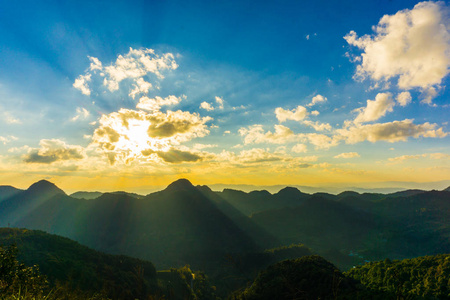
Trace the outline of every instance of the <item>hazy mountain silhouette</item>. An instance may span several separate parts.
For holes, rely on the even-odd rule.
[[[102,192],[91,192],[83,191],[80,191],[70,194],[71,197],[79,199],[84,199],[89,200],[97,198],[103,194]]]
[[[125,254],[153,261],[159,267],[182,266],[186,264],[206,270],[213,271],[227,263],[226,256],[231,253],[255,253],[267,248],[302,243],[330,259],[341,267],[368,260],[412,257],[422,255],[450,252],[450,193],[446,191],[431,191],[411,190],[390,194],[345,192],[335,195],[326,193],[306,194],[295,188],[285,188],[274,194],[264,191],[245,192],[227,189],[221,192],[213,192],[208,186],[193,186],[187,179],[179,179],[165,189],[145,196],[125,192],[103,193],[97,198],[86,201],[67,196],[63,191],[48,181],[40,181],[24,191],[9,187],[0,187],[0,224],[39,229],[69,237],[96,249],[110,253]]]
[[[2,185],[4,186],[0,186],[0,202],[13,196],[23,191],[23,190],[18,189],[11,186]]]
[[[126,193],[104,193],[98,198],[85,201],[69,197],[54,185],[44,181],[35,184],[28,189],[0,203],[1,225],[6,226],[10,225],[35,229],[39,229],[69,237],[96,249],[110,253],[126,254],[154,261],[160,267],[182,266],[188,264],[206,269],[223,262],[226,253],[258,252],[260,248],[249,234],[257,229],[251,227],[251,220],[240,221],[241,225],[247,229],[248,233],[234,222],[229,216],[219,209],[218,205],[195,187],[187,180],[179,180],[169,185],[165,190],[138,199]]]

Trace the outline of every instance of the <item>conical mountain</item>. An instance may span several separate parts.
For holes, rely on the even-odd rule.
[[[196,189],[190,181],[186,179],[178,179],[167,186],[167,188],[163,191],[183,191],[192,190]]]
[[[55,197],[61,196],[62,197],[67,197],[65,192],[52,183],[46,180],[41,180],[31,185],[27,190],[16,193],[11,197],[0,202],[0,224],[4,226],[9,225],[17,226],[31,214],[40,207]],[[36,229],[40,227],[32,227]]]
[[[66,195],[66,193],[54,184],[46,180],[41,180],[33,184],[27,189],[27,193],[39,194],[49,196],[53,196],[57,194],[61,194]]]

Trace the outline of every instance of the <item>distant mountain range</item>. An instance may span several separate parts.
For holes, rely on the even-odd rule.
[[[406,258],[415,256],[450,252],[450,188],[440,191],[409,190],[387,194],[375,193],[361,193],[349,191],[338,194],[321,193],[309,194],[289,186],[273,194],[265,190],[248,192],[228,189],[216,193],[206,186],[193,186],[187,179],[179,179],[165,189],[145,196],[125,192],[103,193],[81,192],[69,195],[50,182],[43,180],[31,185],[26,191],[7,186],[0,186],[0,226],[38,229],[68,237],[97,250],[115,254],[124,254],[152,261],[157,268],[180,267],[187,264],[211,274],[232,264],[230,256],[245,253],[260,253],[266,249],[302,243],[344,269],[367,260],[390,258]]]

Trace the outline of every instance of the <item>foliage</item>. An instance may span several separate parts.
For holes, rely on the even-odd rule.
[[[149,262],[121,255],[108,255],[88,248],[66,238],[48,234],[41,231],[36,231],[21,229],[2,228],[0,232],[0,244],[16,244],[19,250],[18,259],[26,265],[39,265],[40,271],[48,277],[49,285],[53,288],[53,292],[61,296],[68,293],[81,295],[81,300],[96,294],[101,294],[113,299],[144,299],[151,295],[162,294],[157,284],[156,271],[153,265]]]
[[[0,295],[6,296],[10,296],[18,294],[27,295],[35,297],[43,295],[43,291],[47,286],[47,281],[45,276],[41,275],[37,266],[28,267],[17,261],[17,248],[14,244],[8,247],[0,247]]]
[[[200,300],[210,300],[219,299],[216,294],[215,287],[210,285],[208,278],[203,272],[197,271],[192,271],[188,265],[181,268],[175,268],[165,271],[158,271],[158,277],[161,281],[160,283],[167,299]]]
[[[399,299],[450,299],[450,254],[442,255],[419,257],[414,259],[396,260],[392,261],[388,259],[383,261],[368,263],[362,266],[356,267],[348,271],[346,275],[359,281],[370,289],[376,291],[384,291],[396,296]]]
[[[269,267],[265,270],[261,271],[251,286],[240,293],[233,294],[232,298],[245,300],[296,299],[358,299],[359,295],[359,290],[357,286],[357,282],[344,276],[335,266],[318,256],[307,256],[293,260],[285,260]]]

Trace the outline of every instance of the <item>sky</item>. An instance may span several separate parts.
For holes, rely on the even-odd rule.
[[[126,1],[4,1],[0,15],[0,184],[24,188],[41,179],[50,180],[66,191],[89,190],[124,190],[143,193],[162,187],[179,178],[187,178],[195,184],[251,185],[255,186],[294,185],[321,187],[331,186],[444,188],[450,184],[449,68],[450,64],[450,5],[446,2],[429,2],[394,0],[349,1]]]

